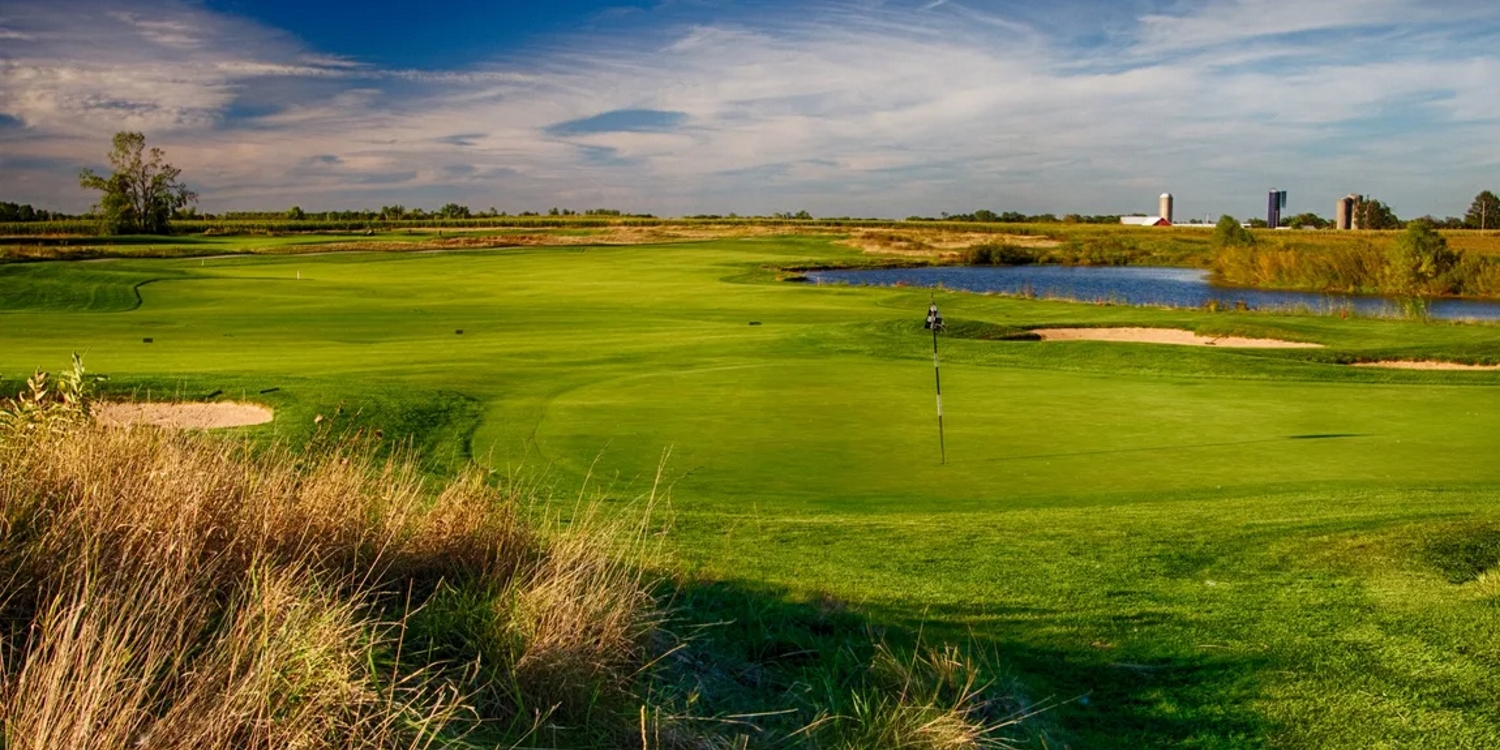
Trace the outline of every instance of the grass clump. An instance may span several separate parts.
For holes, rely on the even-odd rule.
[[[826,714],[804,731],[818,738],[821,747],[843,750],[885,749],[896,750],[973,750],[1015,747],[1005,738],[1004,730],[1019,723],[1025,716],[1024,709],[1006,697],[994,695],[991,684],[983,683],[978,665],[953,647],[934,648],[919,645],[914,653],[905,657],[884,646],[877,648],[867,674],[854,685],[845,687],[838,693],[840,712]]]
[[[438,746],[475,732],[518,741],[546,722],[566,724],[591,742],[625,730],[606,709],[632,704],[631,680],[647,659],[648,637],[660,617],[646,580],[594,526],[551,539],[522,518],[519,496],[497,492],[475,474],[430,493],[410,461],[373,459],[344,446],[298,454],[156,430],[100,428],[59,408],[51,420],[10,421],[0,432],[0,640],[0,716],[5,748],[97,747],[406,748]],[[487,594],[469,604],[489,619],[486,648],[441,655],[412,633],[424,608],[454,588]],[[7,413],[36,414],[27,397],[7,405]],[[490,680],[508,686],[480,702]],[[494,665],[478,659],[485,651],[505,657]]]

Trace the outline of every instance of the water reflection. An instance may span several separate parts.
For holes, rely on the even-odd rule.
[[[1341,311],[1368,316],[1401,316],[1402,308],[1396,301],[1386,297],[1216,287],[1210,284],[1207,270],[1154,267],[1093,267],[1021,266],[1017,267],[932,267],[893,269],[863,269],[820,271],[805,274],[815,283],[843,283],[880,286],[924,286],[976,292],[991,292],[1085,301],[1109,301],[1122,304],[1203,307],[1215,302],[1226,308],[1242,307],[1261,310],[1304,310],[1335,315]],[[1500,320],[1500,302],[1452,299],[1430,299],[1428,311],[1434,318]]]

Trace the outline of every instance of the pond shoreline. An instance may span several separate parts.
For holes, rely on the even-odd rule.
[[[1436,319],[1500,321],[1500,300],[1456,297],[1423,298],[1421,306],[1413,312],[1410,301],[1385,296],[1223,286],[1213,284],[1209,270],[1158,266],[1084,266],[1024,265],[1020,266],[932,266],[810,270],[803,273],[812,283],[875,286],[910,286],[1083,302],[1214,310],[1227,309],[1405,318],[1416,312]]]

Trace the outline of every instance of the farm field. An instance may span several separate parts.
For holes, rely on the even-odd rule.
[[[15,390],[34,367],[59,368],[74,349],[121,394],[258,400],[279,410],[276,422],[251,431],[297,442],[320,429],[377,429],[387,441],[411,440],[439,473],[473,461],[566,490],[599,492],[635,508],[662,472],[668,551],[687,576],[730,583],[794,602],[840,602],[872,626],[992,651],[1033,702],[1052,706],[1036,720],[1047,747],[1313,748],[1488,747],[1500,743],[1500,578],[1490,570],[1500,563],[1500,372],[1409,372],[1346,367],[1348,361],[1415,358],[1500,362],[1500,327],[1113,307],[939,293],[938,302],[954,326],[1161,326],[1318,342],[1326,349],[1237,350],[1088,342],[1036,343],[945,336],[943,346],[948,465],[939,465],[925,290],[818,287],[776,281],[774,267],[860,261],[862,254],[827,237],[746,236],[677,244],[513,248],[425,254],[353,253],[0,265],[0,389]]]

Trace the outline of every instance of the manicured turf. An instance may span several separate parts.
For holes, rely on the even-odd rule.
[[[949,319],[1010,325],[1166,325],[1317,341],[1329,349],[1241,351],[1120,344],[943,340],[949,464],[939,466],[925,290],[819,287],[777,282],[763,267],[852,257],[826,240],[775,238],[645,247],[0,265],[0,387],[12,390],[33,366],[60,367],[74,348],[118,390],[260,399],[280,408],[278,422],[259,431],[302,440],[315,419],[413,439],[442,469],[473,459],[576,490],[586,474],[595,488],[627,502],[648,491],[666,450],[674,555],[697,575],[847,600],[876,624],[974,642],[1012,665],[1031,699],[1061,703],[1041,719],[1052,747],[1485,747],[1500,744],[1500,579],[1487,573],[1500,559],[1500,373],[1393,372],[1342,367],[1337,361],[1424,356],[1500,360],[1500,327],[1121,308],[940,293]]]

